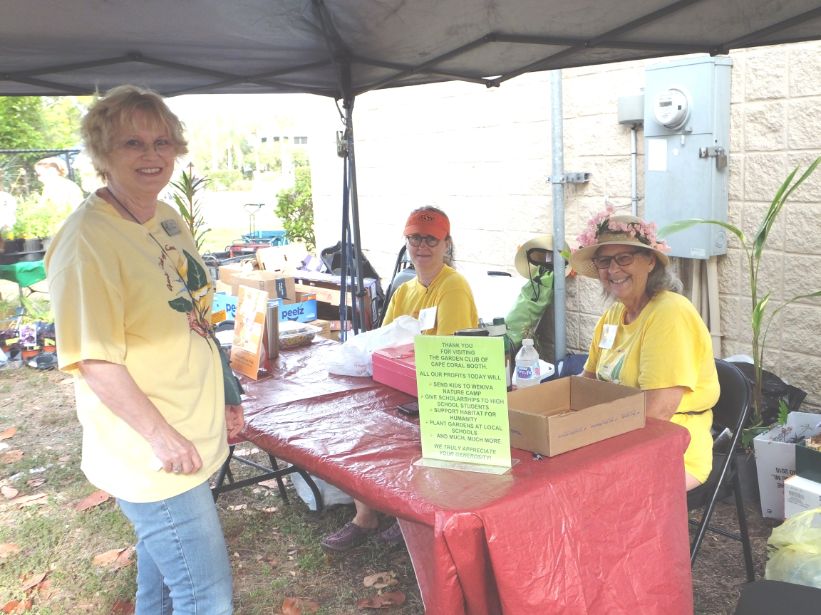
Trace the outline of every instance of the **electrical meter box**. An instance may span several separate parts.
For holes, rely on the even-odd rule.
[[[694,218],[727,221],[731,58],[700,56],[648,66],[645,71],[644,124],[645,216],[660,227],[679,220]],[[670,256],[700,259],[727,253],[727,232],[718,225],[701,224],[665,237],[671,248]]]

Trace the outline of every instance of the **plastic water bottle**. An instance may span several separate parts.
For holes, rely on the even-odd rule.
[[[539,384],[541,377],[540,371],[539,356],[533,345],[533,340],[526,338],[522,340],[522,346],[516,356],[515,364],[516,368],[517,388],[523,388],[533,386]]]

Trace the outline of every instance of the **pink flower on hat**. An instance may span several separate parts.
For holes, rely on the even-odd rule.
[[[629,221],[614,219],[615,209],[611,203],[607,202],[604,210],[597,213],[588,221],[585,230],[576,238],[579,244],[578,249],[598,244],[602,234],[607,233],[624,234],[649,247],[663,253],[669,252],[670,248],[665,242],[657,237],[657,228],[655,223],[641,220]]]

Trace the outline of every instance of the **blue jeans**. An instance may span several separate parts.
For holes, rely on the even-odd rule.
[[[151,503],[133,503],[118,499],[120,508],[133,525],[137,536],[137,590],[135,615],[228,615],[232,614],[232,586],[231,571],[224,537],[209,485],[205,483],[175,497]]]

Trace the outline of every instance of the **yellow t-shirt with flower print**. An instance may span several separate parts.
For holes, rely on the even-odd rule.
[[[69,217],[53,241],[45,258],[55,320],[59,368],[74,375],[78,417],[83,427],[82,469],[91,483],[119,498],[134,502],[149,502],[174,497],[206,481],[227,457],[224,396],[220,357],[213,341],[204,336],[212,300],[212,283],[189,232],[177,212],[165,203],[158,203],[156,215],[142,225],[121,217],[110,204],[93,194]],[[101,360],[125,366],[136,383],[177,431],[192,442],[203,460],[203,467],[196,474],[182,475],[157,471],[153,452],[147,441],[104,405],[84,381],[76,365],[81,360]]]
[[[671,421],[685,427],[690,431],[691,441],[685,454],[685,466],[688,472],[703,482],[709,474],[712,464],[711,409],[718,399],[720,392],[713,354],[711,337],[701,317],[687,298],[669,291],[662,291],[653,297],[641,312],[636,320],[628,324],[624,323],[625,305],[615,302],[600,319],[595,329],[584,370],[595,374],[598,379],[647,390],[680,386],[686,389],[679,406]],[[703,414],[684,414],[706,410]]]

